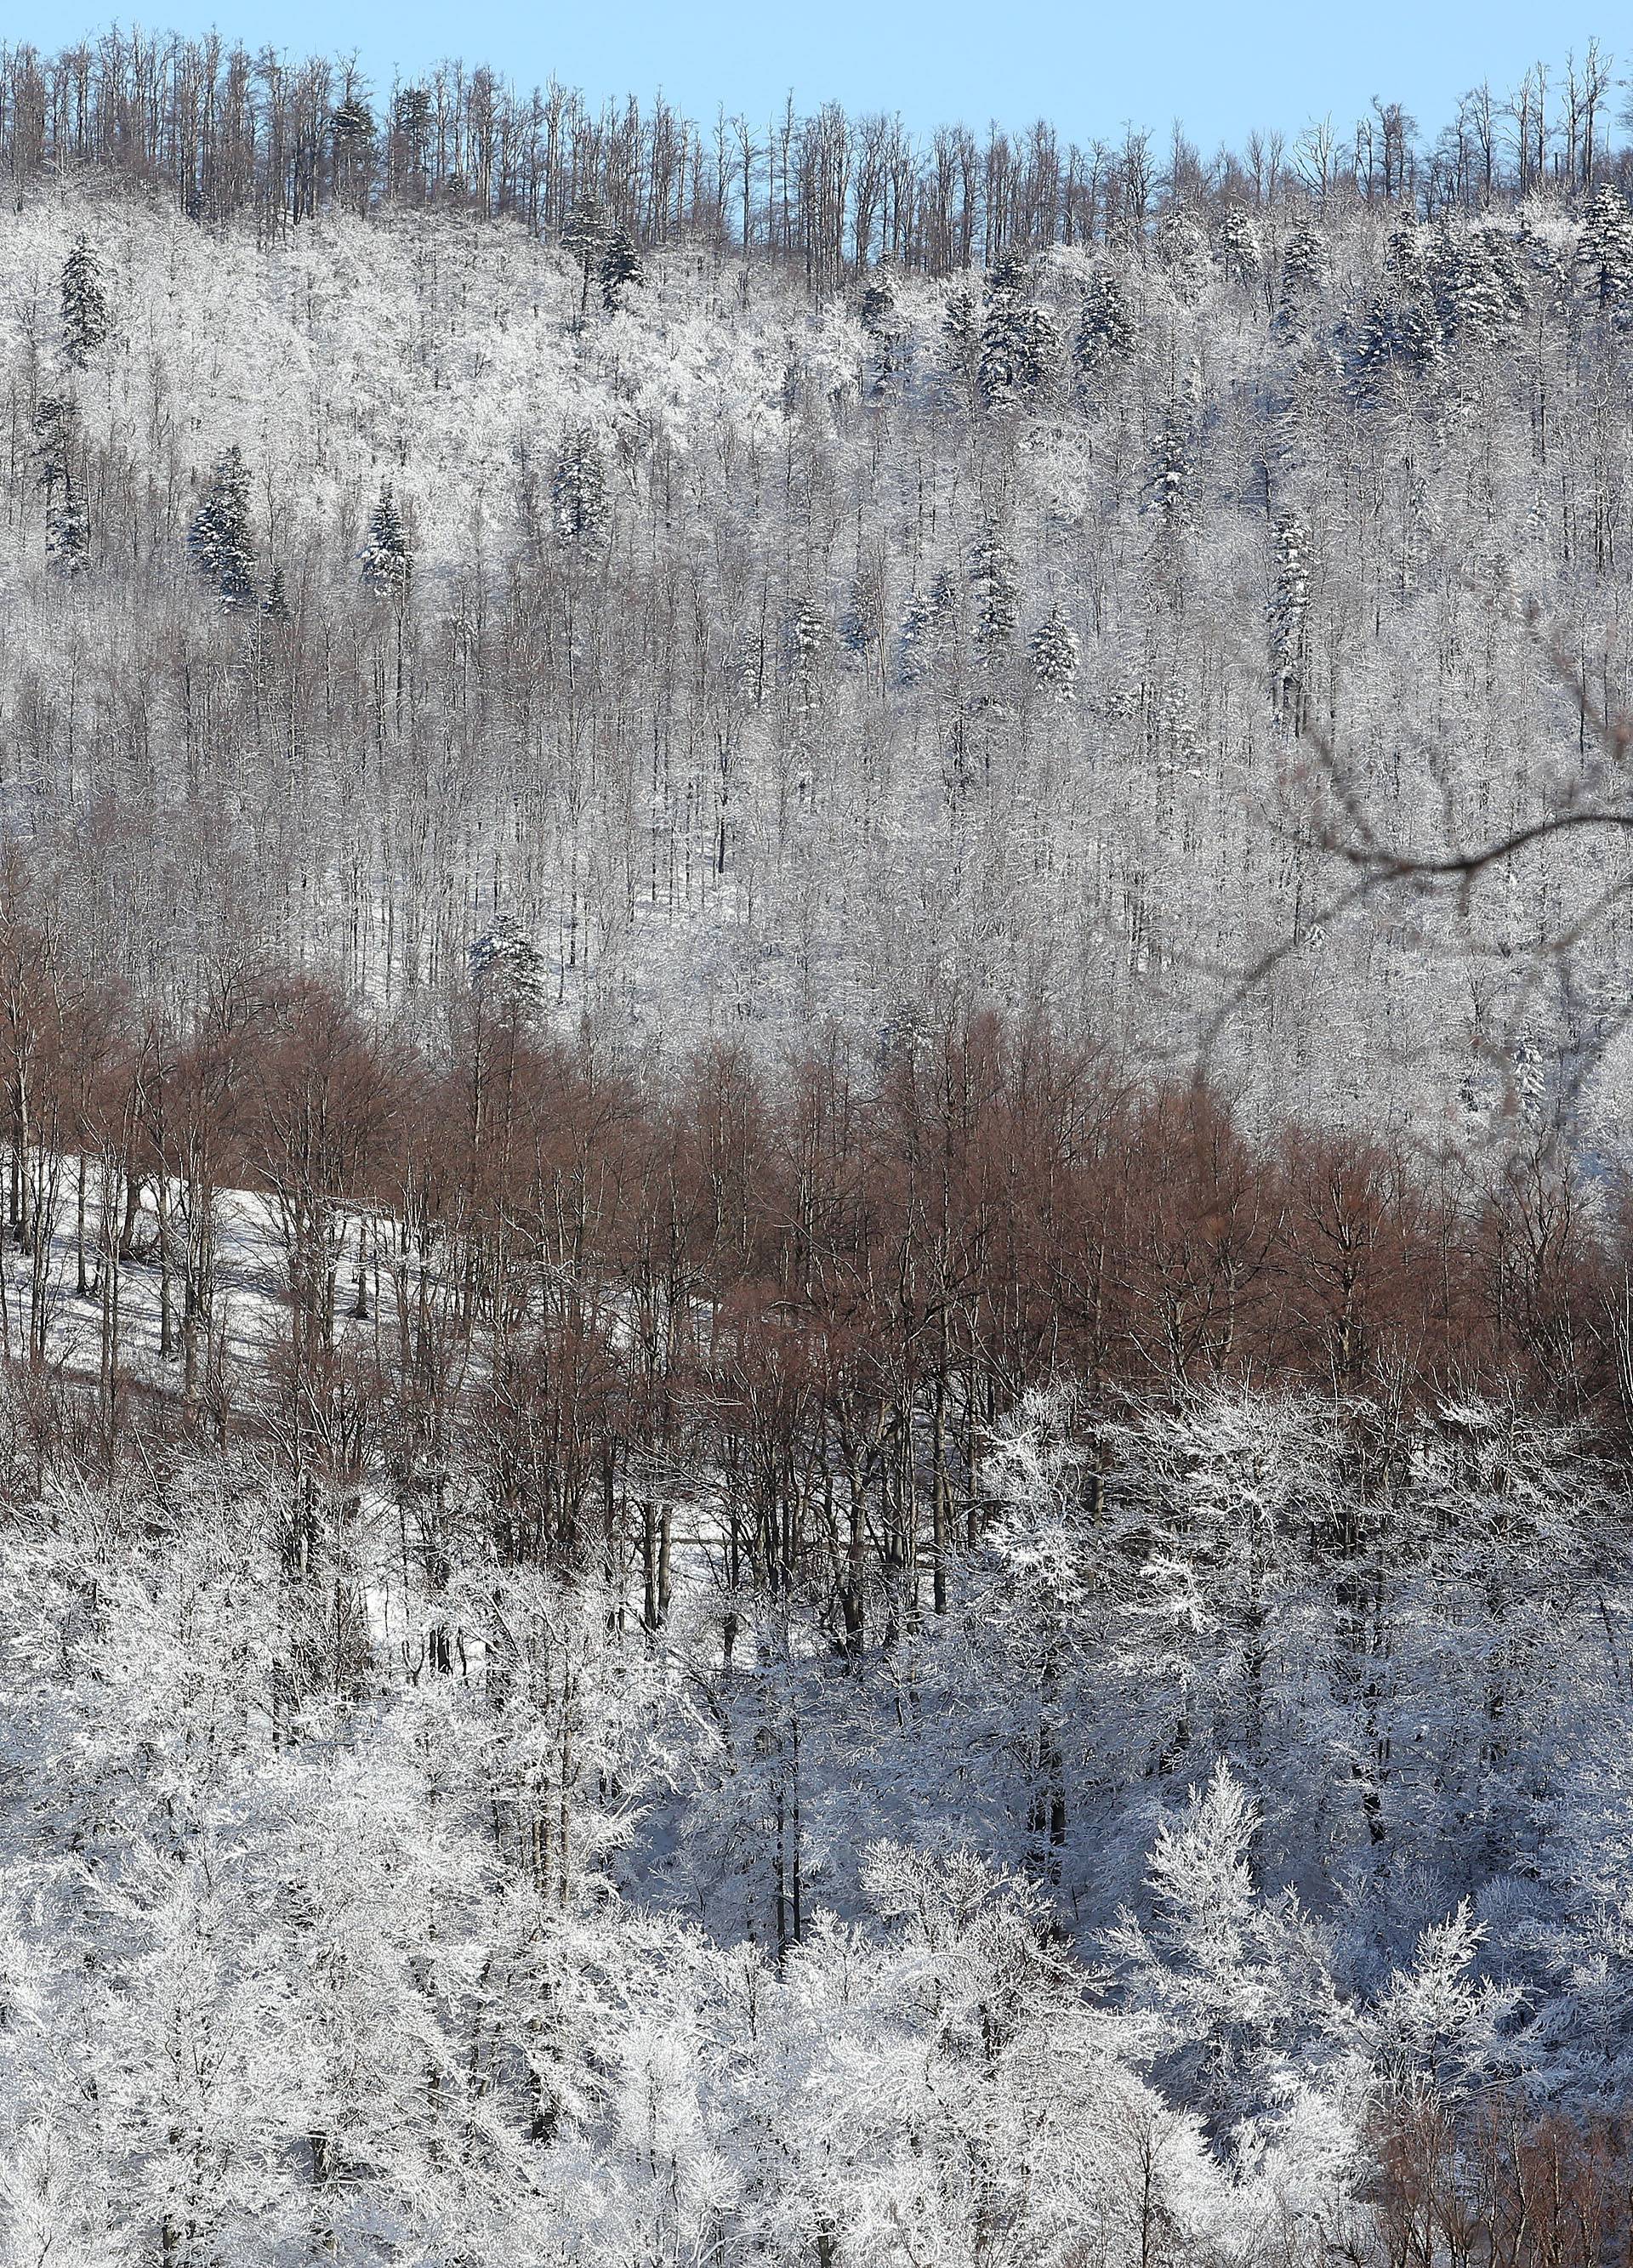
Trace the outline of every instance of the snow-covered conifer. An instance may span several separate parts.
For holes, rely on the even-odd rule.
[[[70,368],[83,369],[89,357],[103,343],[108,331],[108,312],[98,261],[83,234],[76,239],[63,266],[61,291],[63,355]]]
[[[579,423],[567,428],[557,450],[551,481],[552,520],[558,540],[571,549],[588,550],[597,543],[607,526],[609,509],[604,459],[599,442],[589,425]]]
[[[896,316],[896,298],[890,270],[883,267],[874,269],[861,291],[859,310],[861,325],[873,344],[872,389],[876,395],[887,394],[892,390],[900,363],[902,335]]]
[[[1325,284],[1328,263],[1327,247],[1322,233],[1308,221],[1297,220],[1289,231],[1282,244],[1277,316],[1278,325],[1284,329],[1299,320],[1311,308]]]
[[[1030,650],[1033,676],[1052,700],[1063,705],[1074,702],[1080,662],[1081,644],[1078,634],[1057,601],[1032,635]]]
[[[968,574],[972,602],[974,638],[979,656],[988,668],[996,667],[1005,654],[1017,626],[1019,616],[1019,590],[1015,556],[998,517],[990,513],[971,548]]]
[[[785,642],[788,679],[800,705],[809,705],[813,699],[831,640],[830,626],[808,593],[796,598],[789,611]]]
[[[1219,220],[1216,241],[1216,256],[1228,279],[1241,288],[1252,287],[1260,278],[1261,256],[1252,214],[1239,200],[1234,198],[1226,202]]]
[[[405,600],[410,585],[412,563],[407,534],[389,482],[385,482],[371,516],[364,544],[358,556],[363,585],[373,597],[400,604]]]
[[[513,917],[500,913],[469,946],[468,958],[473,991],[482,999],[512,1012],[532,1012],[543,1003],[544,984],[544,962],[535,943]]]
[[[1458,228],[1448,218],[1436,232],[1428,257],[1429,286],[1442,332],[1448,340],[1467,347],[1489,346],[1511,327],[1524,307],[1524,295],[1510,239],[1494,228]]]
[[[1309,587],[1308,537],[1299,514],[1289,511],[1281,513],[1275,522],[1275,564],[1273,587],[1268,608],[1273,686],[1278,711],[1284,715],[1296,702],[1303,666]]]
[[[581,320],[587,309],[590,286],[610,239],[610,225],[602,205],[592,196],[581,195],[574,203],[561,228],[561,246],[580,269],[580,280],[579,313]]]
[[[254,599],[255,577],[249,516],[249,474],[238,445],[233,445],[216,464],[204,500],[190,526],[188,546],[196,568],[215,587],[223,608],[229,612],[242,608]]]
[[[1079,384],[1087,399],[1097,400],[1129,359],[1135,345],[1135,326],[1123,282],[1115,269],[1108,266],[1097,269],[1085,288],[1072,354]]]
[[[604,306],[609,313],[615,312],[624,305],[624,295],[630,287],[641,285],[645,280],[644,266],[632,237],[622,225],[615,225],[609,232],[600,254],[597,272]]]
[[[1601,312],[1619,316],[1633,299],[1633,216],[1621,190],[1607,181],[1596,191],[1577,233],[1576,264],[1585,291]]]
[[[48,505],[46,521],[46,554],[65,574],[77,574],[90,563],[90,524],[85,504],[75,491],[70,480],[64,480],[60,495]]]
[[[1172,532],[1186,526],[1191,514],[1193,450],[1191,423],[1185,403],[1176,399],[1152,439],[1148,449],[1145,502],[1147,509],[1156,514],[1164,528]]]
[[[1000,410],[1011,406],[1038,407],[1047,399],[1054,380],[1059,346],[1053,321],[1031,297],[1025,269],[1016,259],[1005,257],[988,277],[986,306],[979,336],[978,369],[980,396],[988,410]]]

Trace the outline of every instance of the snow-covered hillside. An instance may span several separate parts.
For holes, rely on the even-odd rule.
[[[603,113],[453,67],[386,93],[346,66],[115,33],[53,58],[0,48],[0,2268],[1615,2268],[1633,2256],[1633,1181],[1627,1138],[1633,224],[1600,50],[1422,143],[1399,106],[1210,161],[1128,129],[1115,149],[817,114],[699,129],[662,105]]]
[[[1620,700],[1627,335],[1598,298],[1589,223],[1558,203],[1416,221],[1393,205],[1176,210],[1156,236],[1046,249],[944,280],[883,270],[816,298],[778,263],[689,238],[655,246],[614,295],[556,241],[456,210],[335,211],[263,240],[241,225],[207,232],[151,197],[40,186],[0,235],[0,331],[11,453],[0,651],[5,809],[90,950],[185,993],[211,959],[247,949],[321,964],[380,1002],[414,1000],[462,971],[468,941],[503,910],[550,956],[558,1005],[669,1042],[717,1030],[776,1042],[831,1017],[865,1031],[964,999],[1042,1007],[1070,1026],[1179,1060],[1202,1038],[1262,1101],[1376,1123],[1439,1117],[1472,1035],[1483,1094],[1519,1061],[1569,1075],[1615,1015],[1620,828],[1577,826],[1600,793]],[[1393,861],[1460,856],[1569,811],[1570,830],[1485,871],[1466,902],[1388,880]],[[225,480],[241,529],[240,585],[224,585],[194,535]],[[83,356],[64,330],[63,271],[82,235],[100,313]],[[1218,1035],[1208,1019],[1265,954],[1282,954]],[[1570,941],[1569,965],[1534,959],[1538,939]],[[369,567],[384,526],[393,573]]]

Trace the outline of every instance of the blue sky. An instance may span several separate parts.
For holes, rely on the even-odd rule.
[[[699,0],[683,8],[638,0],[536,9],[474,0],[456,10],[377,0],[220,0],[218,5],[177,3],[141,19],[189,32],[208,28],[296,51],[358,52],[373,77],[388,82],[394,64],[411,73],[445,55],[486,62],[525,85],[553,76],[596,97],[661,90],[691,115],[712,116],[717,105],[767,115],[791,89],[802,107],[834,96],[851,108],[898,110],[918,128],[947,120],[1019,125],[1046,114],[1071,138],[1110,137],[1129,119],[1164,132],[1177,114],[1205,150],[1258,126],[1294,131],[1319,114],[1346,125],[1374,95],[1402,99],[1426,128],[1444,123],[1462,89],[1483,76],[1505,91],[1539,55],[1556,66],[1595,30],[1614,51],[1615,21],[1530,6],[1374,0],[1370,7],[1275,4],[1068,5],[1048,0],[1009,5],[831,0],[799,9],[782,0]],[[6,11],[5,35],[54,48],[92,26],[59,0],[17,0]]]

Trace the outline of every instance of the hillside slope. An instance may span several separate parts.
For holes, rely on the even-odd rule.
[[[1179,1057],[1260,953],[1297,946],[1235,1018],[1221,1061],[1279,1103],[1348,1117],[1438,1116],[1471,1032],[1502,1061],[1568,1062],[1605,1027],[1624,931],[1619,894],[1561,976],[1530,948],[1572,927],[1617,875],[1615,837],[1583,830],[1496,870],[1461,908],[1402,885],[1323,918],[1354,876],[1335,846],[1438,856],[1594,798],[1625,680],[1628,338],[1587,255],[1592,223],[1556,205],[1422,224],[1376,207],[1171,212],[1153,236],[1052,251],[939,281],[877,270],[818,300],[784,267],[684,239],[652,249],[621,286],[518,224],[429,209],[329,215],[260,242],[245,226],[209,232],[143,195],[70,188],[31,193],[0,239],[7,461],[0,689],[5,814],[91,952],[185,990],[225,950],[319,962],[381,1001],[406,1002],[462,968],[465,946],[502,909],[549,955],[558,1005],[663,1037],[941,1013],[955,998],[1045,1005],[1070,1026]],[[243,562],[231,589],[193,534],[236,450]],[[83,237],[97,314],[82,353],[63,327],[63,270]]]

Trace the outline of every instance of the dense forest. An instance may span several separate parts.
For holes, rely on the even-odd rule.
[[[0,60],[0,2256],[9,2266],[520,2268],[1602,2268],[1633,2258],[1633,1163],[1627,1130],[1633,650],[1633,153],[1607,54],[1470,93],[1436,139],[1394,106],[1212,156],[1130,129],[1106,145],[801,113],[697,123],[451,66],[413,85],[208,42],[118,36]]]

